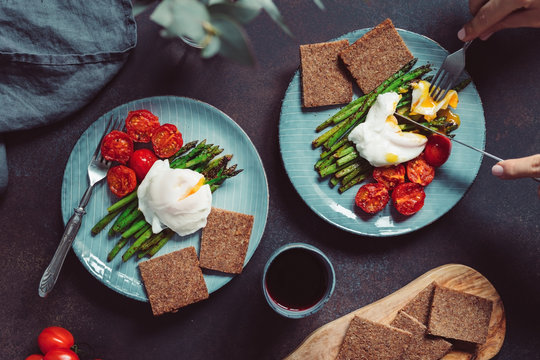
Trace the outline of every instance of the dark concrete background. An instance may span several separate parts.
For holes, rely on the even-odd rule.
[[[263,13],[248,28],[258,65],[246,68],[219,57],[204,61],[191,51],[181,60],[186,49],[180,41],[161,39],[158,26],[148,19],[148,12],[138,16],[138,44],[122,72],[86,107],[68,119],[48,127],[6,135],[9,169],[9,190],[0,200],[0,266],[2,277],[0,281],[0,359],[21,359],[37,350],[36,337],[42,328],[56,324],[70,329],[78,342],[89,344],[97,357],[105,359],[278,359],[290,353],[310,332],[330,321],[385,296],[434,267],[448,263],[463,263],[481,272],[496,286],[507,310],[507,338],[497,359],[534,359],[540,351],[540,262],[539,222],[540,202],[536,195],[536,184],[533,180],[500,181],[490,175],[492,160],[484,159],[478,177],[461,201],[438,221],[418,231],[403,236],[375,239],[348,234],[328,224],[315,215],[295,192],[283,168],[277,142],[280,102],[290,79],[299,64],[298,45],[324,41],[359,28],[372,27],[389,16],[396,26],[428,36],[452,52],[461,45],[455,34],[469,18],[467,1],[325,1],[326,11],[319,10],[311,1],[276,1],[295,37],[290,39]],[[260,245],[244,272],[206,300],[171,315],[154,318],[147,303],[141,303],[117,294],[92,277],[70,251],[54,292],[44,300],[37,295],[38,282],[64,231],[60,207],[60,193],[63,173],[70,151],[83,131],[102,114],[127,101],[155,95],[189,96],[212,104],[231,116],[250,136],[261,155],[268,176],[270,191],[270,208],[267,226]],[[506,159],[540,152],[540,133],[537,128],[540,117],[540,29],[521,29],[499,32],[486,42],[477,41],[468,51],[468,69],[482,98],[486,119],[487,150]],[[337,275],[337,288],[330,302],[318,313],[304,320],[288,320],[275,315],[266,304],[259,288],[263,266],[272,251],[283,244],[297,241],[309,243],[321,248],[333,261]]]

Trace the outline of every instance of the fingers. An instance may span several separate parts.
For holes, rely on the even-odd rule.
[[[534,155],[522,158],[505,160],[493,166],[492,170],[492,174],[502,179],[515,179],[519,178],[528,177],[536,178],[540,177],[540,154]]]
[[[473,19],[465,25],[458,33],[458,37],[463,41],[468,41],[483,35],[492,33],[489,30],[506,17],[516,10],[522,8],[523,4],[523,0],[491,0],[487,1],[477,0],[473,4],[471,0],[471,12],[480,6]]]
[[[472,15],[475,16],[479,10],[485,3],[489,1],[490,0],[470,0],[469,3],[469,8]]]

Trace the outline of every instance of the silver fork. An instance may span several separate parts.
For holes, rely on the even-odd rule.
[[[432,98],[436,101],[440,101],[445,97],[447,93],[455,84],[457,80],[465,68],[465,52],[472,42],[472,41],[465,42],[462,48],[446,57],[443,63],[433,79],[429,88],[429,92]]]
[[[74,213],[69,220],[67,224],[59,245],[50,263],[43,273],[38,290],[39,296],[44,297],[48,295],[56,283],[59,274],[67,254],[80,228],[83,217],[85,213],[85,208],[88,203],[95,185],[106,177],[107,172],[111,165],[110,161],[105,160],[100,152],[101,143],[105,135],[114,129],[120,129],[122,123],[120,119],[115,120],[111,117],[91,159],[88,166],[88,170],[89,186],[85,192],[77,208],[74,209]]]

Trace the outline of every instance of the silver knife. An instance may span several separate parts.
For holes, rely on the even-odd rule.
[[[394,115],[398,118],[404,120],[433,133],[444,137],[454,142],[471,149],[481,153],[486,156],[490,157],[498,162],[503,161],[503,159],[473,146],[455,139],[444,134],[434,130],[408,117],[395,112]],[[540,178],[531,178],[534,180],[540,182]]]

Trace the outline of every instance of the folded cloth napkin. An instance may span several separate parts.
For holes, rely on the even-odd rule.
[[[4,110],[0,120],[0,194],[6,189],[8,172],[5,146],[2,141],[1,134],[10,131],[38,127],[60,120],[75,112],[85,105],[111,80],[124,64],[130,51],[136,44],[136,25],[132,12],[131,0],[58,0],[32,1],[8,0],[1,3],[0,10],[0,108]]]

